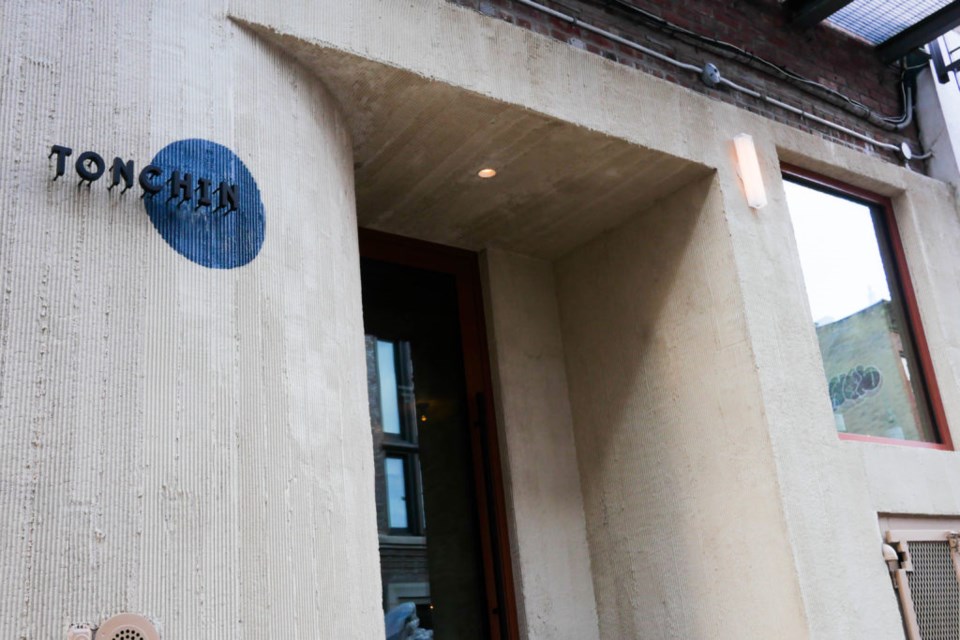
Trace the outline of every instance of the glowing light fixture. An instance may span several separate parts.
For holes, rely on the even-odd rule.
[[[746,133],[736,135],[733,139],[737,157],[737,169],[743,185],[749,206],[756,209],[764,208],[767,204],[767,198],[763,182],[758,158],[752,137]]]
[[[481,178],[487,179],[488,178],[494,178],[497,174],[496,170],[488,167],[489,168],[484,168],[478,171],[477,175]]]

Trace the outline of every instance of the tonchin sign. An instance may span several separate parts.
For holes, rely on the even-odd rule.
[[[148,164],[139,172],[137,180],[145,196],[153,196],[159,194],[165,185],[169,185],[170,199],[179,199],[178,206],[192,201],[194,193],[194,174],[173,169],[167,180],[160,179],[164,174],[163,169],[155,164]],[[217,207],[214,211],[224,210],[228,213],[237,209],[238,195],[238,186],[221,180],[215,192],[211,190],[213,182],[207,177],[197,177],[196,182],[196,208],[213,206],[213,194],[219,194]],[[103,157],[94,151],[84,151],[78,155],[74,164],[75,171],[80,178],[80,185],[85,183],[90,184],[100,179],[106,171],[106,165]],[[135,171],[134,161],[115,157],[110,168],[110,182],[109,191],[123,183],[121,194],[133,187]],[[56,156],[56,172],[54,180],[65,174],[67,157],[72,156],[73,149],[60,145],[52,145],[50,157]]]
[[[256,257],[264,241],[264,210],[257,185],[249,171],[237,155],[223,145],[203,139],[187,139],[169,144],[137,172],[134,161],[115,156],[108,169],[103,156],[93,151],[84,151],[76,155],[73,167],[80,180],[78,186],[90,186],[103,177],[109,191],[121,186],[120,195],[131,189],[136,181],[141,189],[145,208],[154,226],[166,242],[180,254],[198,264],[212,268],[227,269],[245,265]],[[52,145],[49,156],[56,159],[54,181],[66,174],[68,158],[73,158],[74,150],[64,145]]]

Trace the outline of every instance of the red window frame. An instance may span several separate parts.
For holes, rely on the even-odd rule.
[[[919,310],[892,204],[889,198],[833,179],[793,165],[781,164],[781,170],[785,179],[792,179],[808,186],[876,208],[881,214],[893,262],[892,269],[897,280],[908,325],[907,330],[918,361],[924,398],[917,398],[918,402],[925,401],[939,442],[925,442],[838,432],[838,436],[843,440],[869,442],[948,451],[954,450],[930,353],[920,317]]]

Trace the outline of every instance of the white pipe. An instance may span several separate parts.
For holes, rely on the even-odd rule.
[[[703,72],[703,68],[693,64],[684,63],[680,61],[610,32],[581,21],[574,17],[530,0],[516,0],[517,2],[547,14],[618,43],[629,47],[649,56],[676,67],[700,74]],[[727,79],[721,78],[720,83],[732,89],[774,105],[805,118],[836,130],[877,147],[894,151],[907,159],[900,146],[882,142],[846,127],[815,115]],[[931,157],[932,153],[917,155],[909,154],[913,159],[925,159]],[[909,120],[897,128],[902,128],[909,124]]]
[[[913,116],[913,110],[912,89],[908,88],[905,93],[905,107],[906,113],[903,120],[895,125],[896,130],[902,130],[911,124]]]
[[[684,63],[634,42],[595,26],[581,21],[574,17],[555,10],[530,0],[517,0],[522,4],[526,5],[552,16],[599,35],[634,49],[671,65],[698,73],[702,73],[702,68],[695,65]]]
[[[812,120],[821,124],[827,125],[855,138],[862,140],[883,148],[899,152],[900,148],[893,144],[880,142],[865,135],[838,124],[825,120],[825,119],[783,102],[723,78],[721,78],[720,83],[733,89],[762,100],[798,115],[803,118]]]
[[[881,142],[870,137],[838,124],[837,124],[793,106],[768,96],[762,96],[762,99],[769,103],[796,114],[804,118],[833,128],[845,134],[866,142],[878,147],[901,153],[900,147],[894,144]]]
[[[722,84],[740,92],[744,93],[758,99],[763,99],[764,96],[760,93],[756,91],[738,84],[725,78],[721,78],[719,82]]]

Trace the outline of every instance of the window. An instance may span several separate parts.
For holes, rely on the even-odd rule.
[[[377,366],[379,380],[382,426],[383,432],[397,435],[401,435],[399,394],[396,371],[396,345],[392,342],[376,340]]]
[[[408,476],[404,457],[391,455],[385,457],[388,504],[388,522],[391,530],[409,530],[409,524],[410,520],[408,511],[407,492]]]
[[[374,345],[375,375],[376,386],[379,390],[379,428],[382,434],[383,464],[383,473],[386,495],[386,517],[390,533],[404,535],[424,535],[425,519],[423,513],[420,474],[418,419],[414,388],[410,343],[405,341],[388,341],[368,335],[367,340]]]
[[[798,170],[785,169],[785,190],[800,257],[806,291],[825,370],[829,396],[838,432],[845,439],[900,442],[936,448],[951,448],[913,293],[889,200]]]

